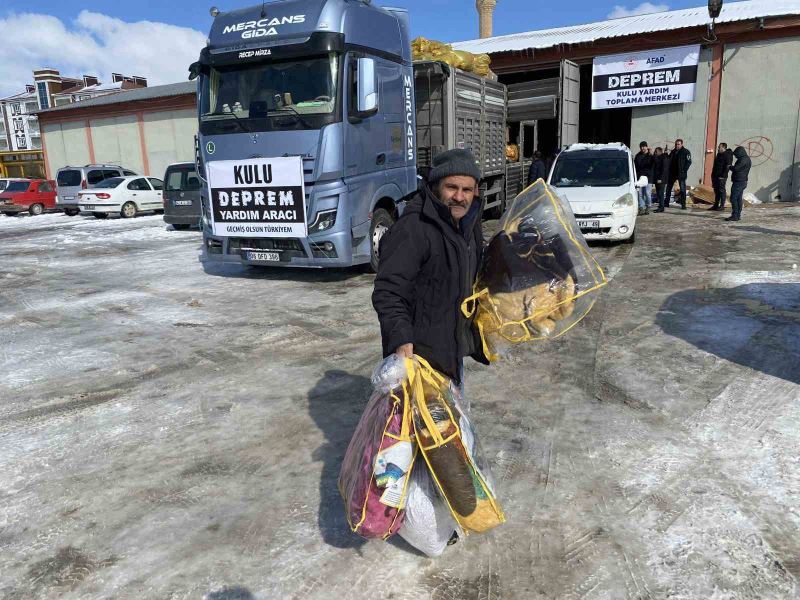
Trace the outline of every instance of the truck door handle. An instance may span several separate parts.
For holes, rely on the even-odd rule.
[[[381,153],[377,155],[376,160],[376,164],[378,165],[382,165],[385,163],[386,159],[386,155],[385,153]]]

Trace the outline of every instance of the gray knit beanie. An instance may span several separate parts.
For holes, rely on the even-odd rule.
[[[428,182],[432,184],[447,176],[455,176],[460,175],[473,177],[477,184],[480,180],[481,176],[473,154],[469,150],[459,149],[452,149],[441,153],[435,156],[432,163],[433,167],[430,171],[428,177]]]

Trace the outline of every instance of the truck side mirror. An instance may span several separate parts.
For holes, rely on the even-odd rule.
[[[376,76],[375,61],[371,58],[359,58],[357,62],[357,111],[359,117],[371,116],[377,112],[378,104],[378,97]]]
[[[193,80],[197,78],[200,72],[200,62],[194,62],[188,67],[189,73],[189,80]]]

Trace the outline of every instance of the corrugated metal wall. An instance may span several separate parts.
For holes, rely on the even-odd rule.
[[[710,67],[712,53],[710,49],[702,49],[698,66],[697,83],[694,103],[675,104],[646,107],[637,107],[632,110],[631,139],[631,147],[634,153],[638,151],[638,144],[642,141],[647,141],[651,148],[668,144],[672,150],[676,138],[683,138],[685,147],[692,153],[692,163],[687,181],[691,186],[702,182],[705,152],[706,116],[707,111]]]
[[[197,130],[196,112],[191,109],[176,110],[148,113],[143,114],[144,143],[149,167],[149,175],[162,178],[168,165],[175,162],[193,161],[194,136]],[[120,165],[145,175],[145,169],[139,125],[136,113],[114,117],[90,119],[90,129],[95,162]],[[42,129],[46,147],[46,158],[50,174],[53,178],[57,170],[67,165],[83,165],[91,162],[84,119],[58,124],[43,124]]]
[[[40,127],[44,138],[46,151],[45,158],[50,176],[54,178],[58,169],[67,165],[84,165],[90,161],[89,147],[85,131],[85,120],[53,124],[45,124]]]
[[[732,147],[739,144],[747,149],[753,163],[746,192],[753,192],[761,201],[797,200],[800,186],[798,167],[798,133],[800,113],[800,38],[787,38],[779,40],[725,45],[718,134],[718,139]]]
[[[122,116],[90,120],[95,159],[96,163],[118,164],[140,173],[144,172],[137,118],[134,114]]]

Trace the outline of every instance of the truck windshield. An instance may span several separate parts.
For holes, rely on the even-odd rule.
[[[563,153],[558,157],[551,179],[551,184],[558,188],[571,187],[617,187],[629,182],[629,173],[627,155],[622,152],[615,152],[605,151],[601,153],[594,153],[590,155]]]
[[[339,57],[332,53],[327,56],[258,64],[212,67],[203,77],[201,93],[201,134],[235,133],[243,130],[251,132],[271,130],[300,129],[317,129],[336,120],[336,97],[338,85]]]

